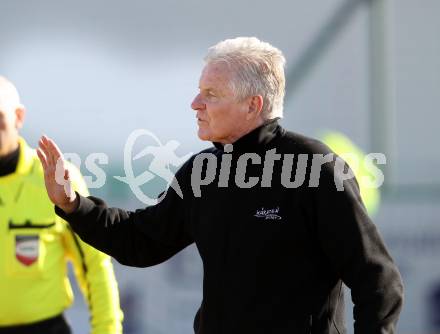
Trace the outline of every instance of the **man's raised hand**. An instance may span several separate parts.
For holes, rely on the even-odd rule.
[[[37,154],[43,167],[46,190],[51,201],[57,206],[67,213],[72,213],[77,209],[79,201],[74,191],[73,191],[68,168],[61,151],[53,140],[43,135],[39,141],[39,146],[37,150]]]

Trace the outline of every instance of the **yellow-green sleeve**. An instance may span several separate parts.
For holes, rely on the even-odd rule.
[[[83,242],[70,228],[66,222],[65,237],[68,256],[72,261],[76,278],[82,291],[91,313],[90,318],[91,334],[118,334],[122,333],[122,323],[123,315],[120,307],[118,287],[110,257]],[[74,189],[84,196],[88,195],[87,187],[78,170],[74,167],[70,167],[70,174]]]

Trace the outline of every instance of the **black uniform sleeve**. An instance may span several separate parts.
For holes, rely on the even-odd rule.
[[[344,181],[344,191],[337,191],[334,179],[334,169],[330,164],[326,164],[322,172],[318,188],[314,188],[312,201],[314,209],[319,242],[332,267],[338,275],[351,290],[351,294],[354,305],[354,328],[356,334],[391,334],[396,332],[396,325],[403,302],[403,286],[400,274],[388,251],[376,227],[370,219],[366,211],[359,194],[358,184],[354,178]]]
[[[100,199],[92,196],[86,197],[79,196],[79,207],[73,214],[66,214],[60,208],[55,207],[56,213],[70,224],[72,228],[84,242],[113,257],[122,264],[131,266],[144,267],[156,265],[166,260],[193,242],[189,229],[188,206],[188,192],[183,191],[183,199],[170,187],[162,201],[155,205],[132,212],[117,208],[110,208]],[[179,171],[179,183],[181,187],[185,184],[184,166]]]

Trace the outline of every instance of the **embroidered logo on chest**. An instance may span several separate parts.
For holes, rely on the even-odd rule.
[[[278,207],[271,209],[266,209],[263,207],[255,212],[254,217],[260,218],[266,220],[281,220],[282,218],[280,214],[280,210],[279,207]]]
[[[32,265],[33,263],[37,261],[39,254],[39,235],[28,235],[24,236],[18,235],[16,237],[16,248],[15,246],[16,256],[17,260],[23,264],[23,265],[28,266]]]

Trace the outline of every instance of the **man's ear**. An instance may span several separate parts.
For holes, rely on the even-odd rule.
[[[248,119],[255,118],[259,117],[261,114],[263,106],[263,98],[261,95],[251,96],[250,98],[248,106],[249,107],[248,112]]]
[[[16,130],[17,129],[21,129],[23,125],[25,117],[26,111],[25,107],[22,105],[16,108],[15,113],[16,118],[15,123]]]

